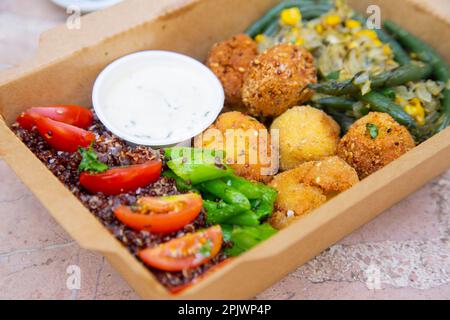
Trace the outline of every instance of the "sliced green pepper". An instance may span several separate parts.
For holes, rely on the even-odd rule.
[[[198,186],[202,191],[207,192],[218,197],[218,198],[222,199],[227,203],[238,207],[244,210],[250,210],[251,208],[250,202],[246,196],[237,190],[231,187],[224,182],[220,180],[214,180],[208,181],[203,183]]]
[[[210,224],[221,224],[228,223],[229,220],[243,212],[242,209],[235,206],[229,205],[222,202],[215,202],[208,200],[204,200],[203,205],[207,212],[206,211],[207,222]]]
[[[179,158],[171,160],[167,163],[168,167],[179,177],[185,181],[193,184],[197,184],[217,179],[223,178],[232,174],[233,170],[228,166],[223,164],[209,163],[198,163],[187,161],[183,158]]]
[[[231,256],[238,256],[244,252],[249,250],[261,242],[269,238],[274,235],[277,231],[268,224],[263,224],[256,227],[237,227],[223,226],[222,228],[225,241],[229,241],[233,243],[233,247],[225,250],[226,253]]]
[[[258,216],[252,211],[248,210],[238,214],[236,216],[232,217],[225,222],[225,223],[238,226],[251,226],[249,227],[255,226],[255,227],[260,225],[260,222]]]
[[[162,173],[162,176],[173,179],[175,181],[177,188],[177,190],[181,192],[190,191],[198,193],[200,193],[193,185],[188,183],[176,175],[173,171],[169,170],[167,170]]]

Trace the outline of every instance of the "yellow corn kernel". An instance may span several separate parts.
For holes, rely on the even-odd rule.
[[[341,22],[341,17],[337,15],[328,15],[330,16],[326,16],[324,20],[324,24],[328,26],[334,27],[340,24]]]
[[[364,29],[359,31],[355,34],[357,38],[364,37],[366,37],[374,41],[379,40],[376,32],[373,30]]]
[[[289,8],[291,9],[286,9],[281,12],[281,23],[285,25],[294,26],[298,25],[301,22],[302,18],[301,11],[297,8]]]
[[[300,29],[296,27],[295,27],[291,29],[291,32],[293,36],[298,37],[300,33]]]
[[[385,55],[390,55],[392,54],[392,50],[389,44],[385,44],[383,47],[383,51]]]
[[[346,20],[345,24],[348,29],[356,29],[362,27],[361,22],[357,21],[358,20],[349,19],[347,20]]]
[[[399,96],[396,96],[396,101],[395,99],[396,104],[401,105],[405,105],[406,101],[405,99]]]
[[[298,46],[302,46],[304,43],[304,42],[303,38],[299,37],[295,40],[297,41],[294,43]]]
[[[353,41],[349,43],[348,47],[350,50],[355,49],[359,46],[357,42],[355,41]]]
[[[321,24],[317,24],[315,28],[318,33],[321,34],[324,32],[324,28]]]
[[[265,40],[265,36],[263,34],[259,34],[255,37],[255,41],[258,43],[259,43],[263,42]]]
[[[383,44],[380,40],[376,39],[378,40],[374,40],[373,43],[376,47],[381,47]]]
[[[425,123],[425,111],[421,102],[418,98],[414,98],[408,101],[410,102],[404,107],[405,111],[415,119],[419,125],[424,125]]]

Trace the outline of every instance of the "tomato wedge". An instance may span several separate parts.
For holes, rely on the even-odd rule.
[[[37,129],[41,136],[55,149],[59,151],[76,152],[79,147],[87,147],[95,140],[95,136],[93,133],[77,127],[53,120],[49,118],[39,117],[35,119]]]
[[[170,241],[153,248],[142,250],[138,255],[145,264],[156,269],[171,272],[176,272],[196,268],[206,263],[215,257],[219,253],[222,246],[222,231],[220,226],[215,226],[208,229],[193,233],[188,234],[184,236]]]
[[[193,279],[193,280],[182,285],[177,286],[169,287],[169,291],[174,295],[178,294],[187,289],[200,282],[214,273],[233,260],[235,258],[229,258],[215,265],[210,268],[205,272],[199,276]]]
[[[21,127],[27,130],[31,130],[34,125],[36,125],[36,119],[40,117],[44,117],[49,118],[56,121],[61,122],[81,128],[86,129],[92,124],[93,120],[93,113],[89,110],[85,108],[80,106],[70,105],[55,105],[57,106],[41,107],[33,107],[22,113],[17,119],[17,121]]]
[[[129,227],[136,230],[143,230],[155,233],[165,234],[177,231],[193,221],[197,218],[201,211],[203,204],[201,196],[194,193],[189,194],[164,197],[150,197],[140,198],[137,203],[137,209],[134,213],[129,207],[121,206],[114,210],[116,217],[123,223]]]
[[[110,169],[102,173],[91,173],[85,172],[81,173],[79,181],[82,186],[92,193],[102,193],[106,195],[115,195],[130,192],[146,186],[158,180],[161,175],[162,167],[162,161],[158,159],[149,161],[142,164]]]

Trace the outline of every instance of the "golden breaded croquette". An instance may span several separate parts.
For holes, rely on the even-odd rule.
[[[360,180],[379,170],[415,147],[414,139],[406,128],[395,121],[389,114],[373,112],[360,119],[352,125],[347,134],[341,140],[338,147],[338,155],[353,167],[358,173]],[[370,126],[377,136],[371,137]]]
[[[226,158],[226,162],[234,169],[236,174],[250,180],[262,182],[269,182],[278,169],[277,163],[273,163],[271,157],[272,153],[271,146],[271,137],[266,127],[257,120],[240,112],[235,112],[222,113],[211,127],[202,134],[202,147],[208,149],[225,150]],[[229,150],[230,143],[233,149]]]
[[[356,171],[343,160],[336,156],[332,157],[329,157],[319,161],[305,163],[304,165],[299,167],[303,172],[303,176],[302,180],[305,184],[322,189],[328,199],[332,197],[336,194],[346,190],[350,188],[354,185],[359,182],[359,179]]]
[[[252,61],[248,72],[244,79],[242,90],[242,97],[250,115],[255,116],[275,117],[280,115],[291,107],[302,104],[310,99],[313,93],[307,86],[309,84],[317,82],[317,75],[313,61],[313,57],[310,52],[305,49],[292,44],[279,44],[267,50]]]
[[[239,34],[228,40],[215,44],[210,51],[206,63],[209,68],[214,72],[221,82],[225,91],[226,100],[225,102],[227,107],[242,110],[243,106],[241,91],[244,76],[247,71],[251,61],[258,55],[257,43],[247,35],[243,34]]]
[[[308,106],[295,107],[287,111],[275,120],[271,126],[271,130],[279,130],[280,144],[280,166],[282,170],[290,170],[305,162],[310,161],[319,160],[336,154],[338,144],[340,135],[340,127],[332,118],[322,111]]]
[[[284,172],[274,177],[270,185],[278,191],[278,196],[276,204],[276,211],[269,220],[274,228],[281,229],[285,227],[295,219],[314,210],[339,193],[349,189],[359,181],[356,171],[343,160],[335,156],[318,161],[307,162],[292,170]]]

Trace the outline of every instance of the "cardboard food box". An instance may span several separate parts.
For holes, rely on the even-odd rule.
[[[93,82],[101,70],[112,61],[124,55],[141,50],[158,49],[178,51],[202,60],[212,44],[242,31],[278,1],[272,0],[169,0],[163,1],[129,0],[111,9],[83,17],[80,29],[70,30],[65,25],[42,34],[39,51],[34,59],[0,75],[0,155],[40,200],[53,216],[82,247],[102,253],[142,298],[168,299],[173,297],[138,260],[133,257],[33,154],[9,129],[18,114],[31,105],[72,104],[90,105]],[[198,284],[176,297],[186,299],[250,298],[367,222],[450,167],[450,128],[416,148],[398,160],[363,181],[265,242],[231,262]],[[363,13],[371,3],[381,6],[383,18],[392,19],[426,40],[450,61],[450,41],[441,41],[450,39],[450,23],[421,7],[412,0],[354,0],[349,3]]]

